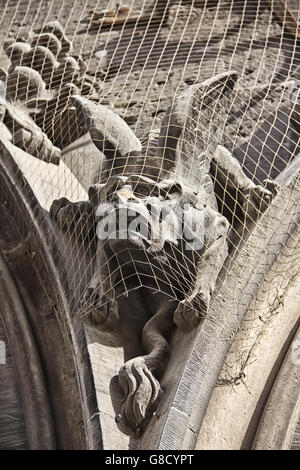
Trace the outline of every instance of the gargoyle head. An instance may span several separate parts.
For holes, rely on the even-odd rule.
[[[192,87],[188,91],[176,97],[166,112],[157,142],[156,155],[149,156],[143,149],[140,141],[122,118],[106,107],[80,96],[72,96],[71,100],[77,109],[84,117],[85,124],[95,145],[105,157],[100,171],[89,191],[90,198],[94,206],[97,223],[97,234],[103,245],[108,241],[114,252],[124,245],[156,252],[161,251],[167,242],[177,246],[184,240],[197,240],[197,251],[201,250],[203,238],[204,205],[216,208],[216,202],[211,179],[208,175],[213,154],[219,142],[228,100],[237,78],[237,72],[231,71],[216,76]]]
[[[97,224],[97,236],[104,244],[109,241],[110,246],[115,248],[119,245],[128,244],[133,247],[146,249],[150,252],[156,252],[163,248],[165,242],[177,244],[181,233],[181,202],[184,190],[180,183],[170,180],[158,182],[142,175],[131,175],[129,176],[112,176],[103,184],[95,184],[89,188],[89,197],[94,207]]]

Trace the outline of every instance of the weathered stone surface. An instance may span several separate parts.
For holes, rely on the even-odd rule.
[[[61,154],[61,158],[76,177],[87,193],[89,188],[89,187],[99,181],[105,159],[105,156],[99,152],[95,152],[95,146],[91,138],[89,133],[85,134],[85,135],[66,147]]]
[[[59,63],[56,59],[53,53],[46,47],[41,46],[37,46],[32,48],[29,44],[25,43],[14,43],[7,47],[5,51],[11,62],[13,67],[20,66],[26,66],[31,68],[39,72],[43,80],[49,79],[48,75],[54,70],[59,67]]]
[[[56,57],[48,47],[38,45],[33,47],[29,44],[21,42],[15,42],[6,47],[5,51],[12,64],[9,71],[13,71],[15,67],[22,66],[28,67],[40,73],[48,88],[52,89],[61,88],[66,82],[76,82],[82,75],[81,67],[75,58],[70,56],[62,56],[59,63]]]
[[[299,449],[299,441],[295,440],[296,428],[300,420],[300,378],[299,355],[300,334],[299,329],[292,340],[291,345],[282,364],[279,372],[267,401],[254,441],[252,445],[252,449],[259,450],[265,449],[269,450],[288,450],[294,447]],[[295,292],[289,292],[289,298],[285,298],[289,304],[288,309],[286,304],[284,315],[288,313],[291,317],[291,304],[293,301],[291,296]],[[294,304],[297,309],[297,293]],[[298,288],[294,284],[295,290]]]
[[[179,330],[174,335],[171,346],[178,353],[171,356],[168,368],[162,379],[162,386],[165,392],[164,397],[152,421],[138,444],[138,449],[196,449],[227,449],[248,448],[252,441],[264,403],[277,372],[283,353],[291,339],[289,335],[299,320],[299,293],[296,288],[299,277],[299,232],[297,228],[299,219],[299,172],[287,180],[266,214],[261,218],[244,247],[237,254],[234,260],[230,257],[224,265],[219,284],[207,316],[197,330],[185,335]],[[246,344],[244,359],[249,361],[245,375],[241,374],[241,347]],[[232,343],[233,354],[227,355]],[[236,336],[240,326],[240,333]]]
[[[228,348],[224,356],[223,365],[218,377],[217,386],[213,388],[210,402],[198,406],[198,417],[190,421],[195,430],[201,426],[196,446],[197,450],[210,449],[250,449],[254,444],[254,440],[263,412],[268,413],[268,398],[277,375],[283,360],[299,320],[299,230],[297,226],[299,218],[299,201],[295,196],[293,181],[289,188],[284,188],[278,197],[259,231],[255,230],[253,234],[255,238],[249,239],[246,248],[239,254],[245,256],[245,260],[240,262],[227,279],[225,283],[236,273],[236,281],[241,279],[240,272],[243,265],[245,273],[249,265],[254,264],[251,276],[247,276],[241,281],[245,286],[241,293],[243,301],[239,301],[238,281],[223,290],[234,289],[228,311],[229,316],[234,305],[235,317],[242,316],[239,328],[233,326],[231,331],[236,334],[230,346],[230,332],[222,334],[223,342]],[[257,442],[264,440],[264,449],[275,447],[280,441],[280,434],[276,436],[277,431],[292,425],[288,416],[280,416],[283,405],[278,400],[273,405],[278,412],[276,422],[272,427],[271,409],[268,417],[269,427],[264,437],[258,433]],[[290,401],[287,394],[282,399],[288,415],[297,405],[298,398],[296,394]],[[297,375],[293,374],[286,383],[286,391],[297,384]],[[288,354],[286,365],[293,370],[292,357]],[[287,229],[293,222],[296,230],[289,236]],[[190,436],[189,445],[194,446],[195,436]],[[262,237],[262,233],[271,235],[268,241]],[[207,378],[210,373],[207,368],[204,373]],[[224,347],[219,342],[218,350]],[[226,297],[223,306],[227,305]],[[262,431],[265,422],[263,417]],[[214,357],[217,349],[215,344]],[[256,261],[259,255],[260,263]]]
[[[66,275],[60,277],[57,267],[61,258],[59,245],[46,211],[41,207],[16,160],[20,161],[14,153],[24,153],[9,142],[0,142],[1,224],[0,244],[1,248],[1,285],[0,289],[1,303],[6,306],[1,311],[1,320],[5,325],[5,343],[10,345],[14,358],[12,371],[17,381],[17,394],[19,395],[26,427],[26,449],[48,449],[57,448],[72,449],[101,448],[101,431],[96,421],[90,418],[97,412],[93,383],[88,362],[87,350],[82,323],[72,317],[63,284],[66,280]],[[25,154],[31,161],[33,170],[39,170],[33,164],[43,164],[44,186],[42,190],[47,192],[47,174],[50,167],[29,155]],[[11,431],[18,433],[17,422],[14,418],[19,413],[13,408],[7,411],[10,415]],[[18,445],[18,434],[14,434],[11,441]],[[53,183],[59,180],[55,177]]]
[[[24,42],[14,42],[10,43],[9,41],[9,44],[4,45],[4,50],[10,61],[13,66],[18,66],[23,64],[21,64],[26,56],[31,50],[32,49],[30,45]],[[24,63],[25,66],[29,64]]]
[[[202,183],[203,176],[209,173],[210,163],[218,144],[222,138],[224,118],[231,94],[238,75],[235,71],[222,73],[199,84],[192,85],[185,91],[175,98],[174,103],[168,108],[162,121],[160,135],[158,141],[157,154],[164,159],[166,169],[176,167],[175,178],[184,181],[186,185],[198,189]]]

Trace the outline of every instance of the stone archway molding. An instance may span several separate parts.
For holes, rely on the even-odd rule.
[[[80,320],[71,316],[69,303],[60,280],[68,277],[60,277],[56,267],[61,256],[58,244],[47,213],[39,204],[32,190],[15,162],[12,154],[14,147],[10,144],[9,148],[0,140],[0,191],[1,196],[0,259],[0,276],[1,316],[15,364],[13,372],[24,416],[28,447],[36,449],[101,449],[102,443],[99,417],[92,419],[97,413],[97,407],[93,381],[83,327]]]

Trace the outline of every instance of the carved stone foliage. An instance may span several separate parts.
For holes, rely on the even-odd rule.
[[[230,71],[190,87],[183,93],[175,97],[162,121],[155,151],[143,152],[141,143],[124,121],[107,108],[79,96],[73,96],[72,100],[79,114],[84,116],[86,126],[96,147],[105,157],[97,182],[89,188],[89,202],[73,204],[66,199],[54,201],[51,210],[51,215],[57,227],[66,233],[72,224],[77,227],[89,246],[94,236],[93,273],[82,300],[82,316],[87,325],[97,330],[99,339],[104,344],[124,347],[125,363],[118,374],[111,382],[111,395],[119,428],[125,433],[138,437],[142,433],[154,413],[163,393],[160,386],[160,377],[166,369],[170,352],[169,340],[175,327],[188,331],[196,327],[208,309],[218,276],[228,253],[229,242],[242,233],[235,224],[231,225],[222,212],[219,201],[228,186],[236,192],[240,216],[244,226],[252,224],[267,208],[276,194],[276,184],[267,180],[263,186],[258,186],[246,177],[238,163],[226,149],[220,145],[223,125],[238,73]]]
[[[0,101],[1,119],[11,133],[13,143],[34,156],[48,162],[58,164],[61,149],[84,134],[85,130],[80,123],[81,118],[75,110],[70,101],[71,96],[75,94],[88,95],[91,99],[98,100],[101,84],[86,73],[84,64],[80,57],[71,56],[72,45],[58,21],[52,21],[45,24],[42,29],[29,32],[28,37],[19,37],[5,42],[4,49],[11,63],[8,71],[0,70],[0,78],[3,92]]]

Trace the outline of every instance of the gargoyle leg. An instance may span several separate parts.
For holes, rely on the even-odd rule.
[[[221,145],[218,145],[212,159],[212,165],[216,165],[216,169],[218,172],[218,176],[224,183],[230,187],[234,188],[238,188],[242,190],[247,190],[251,188],[255,187],[255,185],[246,175],[237,159],[233,157],[230,151]]]
[[[224,217],[218,216],[219,220],[218,227],[218,238],[206,249],[197,265],[195,281],[187,296],[183,301],[179,302],[178,306],[174,314],[174,321],[177,326],[185,330],[191,330],[197,326],[202,315],[205,315],[209,307],[210,297],[214,290],[218,275],[228,253],[227,236],[229,224]]]
[[[242,207],[245,213],[251,212],[253,216],[255,211],[261,214],[266,210],[272,201],[273,197],[277,195],[278,186],[274,181],[266,179],[261,185],[256,185],[247,177],[239,163],[225,147],[219,145],[216,150],[213,157],[212,166],[215,166],[215,171],[217,175],[217,179],[223,183],[224,187],[233,188],[239,191],[240,196],[242,199]]]
[[[155,302],[154,306],[157,307],[157,313],[148,321],[144,327],[142,340],[144,348],[148,354],[145,358],[146,364],[158,378],[164,370],[169,357],[169,345],[166,338],[174,326],[173,319],[173,312],[175,311],[178,302],[162,294],[163,295],[156,294],[157,298],[154,300],[151,294],[151,302]]]
[[[253,227],[260,217],[267,209],[278,192],[279,186],[274,181],[265,179],[260,186],[255,184],[247,176],[239,163],[227,149],[219,145],[214,154],[211,164],[211,169],[215,176],[217,182],[221,191],[221,200],[223,204],[226,199],[225,195],[229,191],[233,190],[233,199],[230,200],[229,207],[229,211],[231,208],[231,216],[236,210],[236,223],[234,220],[229,237],[228,236],[231,247],[237,247],[239,243],[244,237]],[[232,202],[236,205],[236,209],[230,207]]]
[[[54,200],[50,208],[50,217],[58,228],[63,231],[72,234],[76,231],[81,238],[86,240],[86,242],[95,242],[95,230],[94,223],[93,208],[90,201],[85,201],[73,203],[66,198],[59,198],[61,199]]]
[[[65,198],[61,198],[53,201],[50,209],[50,216],[57,233],[62,255],[66,261],[68,268],[68,290],[76,292],[79,302],[87,284],[93,275],[94,271],[93,265],[94,255],[96,248],[96,243],[95,222],[93,208],[89,201],[74,203]],[[77,262],[80,258],[80,263]]]
[[[115,273],[110,272],[109,265],[103,248],[100,242],[98,242],[97,256],[94,262],[94,274],[89,283],[86,289],[83,300],[83,304],[87,312],[85,315],[85,321],[92,326],[105,331],[114,331],[119,321],[118,307],[118,303],[115,299],[114,285],[117,274],[117,271],[112,269]]]
[[[174,325],[172,318],[177,302],[173,301],[166,297],[163,298],[159,296],[160,306],[157,312],[146,324],[143,330],[142,341],[147,355],[134,358],[126,362],[120,370],[119,376],[115,376],[111,382],[111,394],[113,403],[116,413],[116,421],[121,431],[127,434],[137,437],[141,433],[148,423],[157,407],[161,394],[161,388],[159,382],[156,377],[160,376],[164,370],[169,357],[169,346],[166,336],[173,329]],[[150,302],[154,301],[153,295]]]

